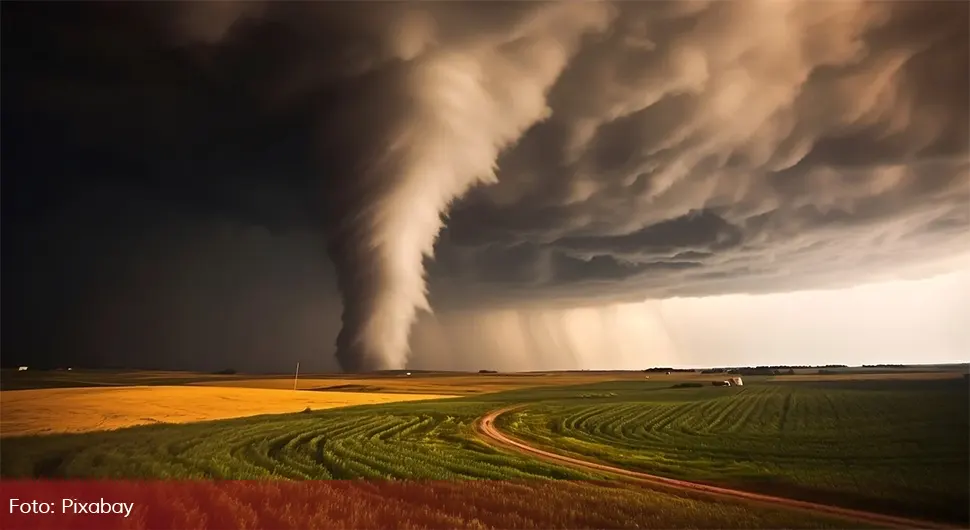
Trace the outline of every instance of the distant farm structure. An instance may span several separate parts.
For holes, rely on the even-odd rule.
[[[28,366],[19,366],[18,371],[26,371],[28,370]]]

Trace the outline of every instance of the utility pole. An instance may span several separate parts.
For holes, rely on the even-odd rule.
[[[299,364],[300,366],[299,360],[296,364],[296,368],[294,380],[294,385],[293,389],[297,391],[297,386],[299,371]]]

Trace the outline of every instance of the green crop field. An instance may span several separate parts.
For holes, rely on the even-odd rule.
[[[970,434],[967,381],[963,379],[911,380],[748,383],[742,387],[662,388],[624,382],[596,385],[604,397],[579,402],[575,400],[536,404],[500,417],[499,424],[505,431],[535,445],[661,475],[730,486],[784,496],[888,513],[966,522],[970,508]]]
[[[378,405],[177,425],[158,424],[107,432],[3,438],[0,473],[4,478],[317,479],[404,479],[485,480],[607,479],[488,444],[475,430],[475,421],[487,412],[515,404],[526,408],[499,417],[502,430],[536,445],[669,476],[709,482],[838,505],[961,523],[968,521],[968,431],[967,382],[963,379],[916,381],[769,382],[748,378],[741,388],[672,388],[672,381],[626,381],[516,390],[451,399]],[[552,511],[522,522],[522,527],[619,526],[610,522],[633,509],[633,524],[667,527],[796,527],[845,526],[845,522],[814,515],[685,493],[617,485],[611,487],[564,482],[562,499],[599,506],[604,511],[584,514],[594,519],[559,518]],[[513,508],[509,500],[481,501]],[[627,499],[628,508],[618,510],[615,499]]]
[[[491,394],[480,397],[426,401],[408,406],[401,404],[355,407],[300,414],[259,416],[241,419],[177,425],[156,425],[74,435],[14,437],[3,440],[0,468],[4,477],[135,478],[221,478],[244,479],[277,477],[299,479],[360,478],[392,478],[449,479],[474,478],[504,479],[549,477],[586,479],[586,475],[493,448],[478,438],[474,431],[474,421],[486,412],[507,404],[567,395],[573,391],[555,388]]]
[[[701,527],[734,528],[770,527],[839,528],[844,521],[775,508],[752,509],[744,503],[645,489],[620,483],[609,485],[587,482],[595,476],[494,448],[478,438],[474,431],[474,420],[489,410],[525,400],[568,397],[574,390],[545,389],[443,401],[358,407],[302,414],[269,416],[191,424],[136,427],[116,431],[3,439],[1,467],[3,478],[45,477],[50,478],[257,479],[459,479],[460,492],[452,492],[465,508],[449,510],[440,505],[440,497],[448,495],[448,487],[435,486],[427,502],[416,510],[413,499],[383,498],[379,506],[352,495],[351,516],[362,517],[397,509],[387,517],[400,522],[422,513],[416,524],[463,526],[482,524],[500,527],[539,528],[572,528]],[[410,498],[420,486],[412,486],[402,496]]]

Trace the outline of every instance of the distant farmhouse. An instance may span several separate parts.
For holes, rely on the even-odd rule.
[[[743,386],[743,382],[741,377],[733,377],[729,379],[721,381],[713,381],[712,384],[714,386]]]

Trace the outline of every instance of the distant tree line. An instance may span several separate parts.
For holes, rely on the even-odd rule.
[[[694,369],[676,369],[668,367],[656,367],[643,370],[643,372],[648,373],[664,372],[679,373],[692,373],[697,371]]]
[[[754,368],[741,368],[734,372],[743,375],[795,375],[795,369],[790,367],[786,369],[784,368],[756,367]]]
[[[795,375],[794,369],[790,367],[761,367],[755,367],[733,368],[728,369],[724,368],[707,369],[700,372],[703,374],[721,374],[744,375]]]
[[[909,365],[895,364],[878,364],[874,365],[863,365],[862,368],[883,368],[904,369],[909,368]]]
[[[831,365],[817,366],[795,365],[771,365],[767,366],[745,367],[723,368],[714,368],[701,370],[701,374],[726,374],[749,375],[794,375],[796,369],[840,368],[847,368],[847,365]]]
[[[478,371],[478,373],[483,374],[493,374],[498,373],[498,372],[494,370],[489,370],[483,369]]]

